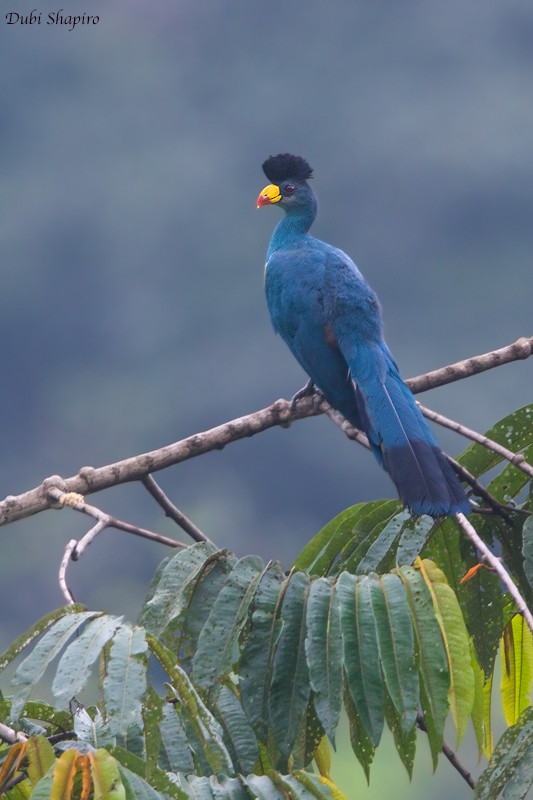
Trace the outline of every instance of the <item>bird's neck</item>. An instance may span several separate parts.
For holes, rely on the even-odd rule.
[[[284,217],[277,225],[272,236],[269,247],[267,256],[270,256],[275,251],[295,244],[301,239],[306,236],[311,225],[315,218],[317,211],[316,202],[311,205],[288,211]]]

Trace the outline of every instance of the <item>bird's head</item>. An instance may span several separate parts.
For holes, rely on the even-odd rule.
[[[274,204],[278,204],[287,212],[295,211],[308,206],[314,202],[314,193],[306,181],[312,177],[312,170],[307,161],[301,157],[284,153],[268,158],[262,165],[263,170],[270,183],[261,192],[257,200],[257,207]]]

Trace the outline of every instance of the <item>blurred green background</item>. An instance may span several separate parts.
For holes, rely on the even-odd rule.
[[[163,445],[291,395],[306,378],[271,328],[263,296],[263,255],[280,211],[254,208],[257,194],[266,182],[259,166],[268,155],[285,150],[304,155],[314,167],[321,208],[313,233],[347,250],[377,291],[383,304],[388,341],[406,377],[531,335],[531,265],[533,253],[533,8],[529,0],[372,2],[308,0],[225,0],[69,2],[64,12],[100,14],[98,26],[45,26],[46,14],[58,8],[44,0],[42,26],[6,25],[5,13],[14,9],[4,0],[0,22],[0,251],[1,255],[0,330],[2,353],[0,496],[22,492],[51,474],[72,475],[84,464],[98,466]],[[356,502],[394,494],[394,488],[369,455],[351,443],[326,419],[313,419],[267,433],[166,471],[160,481],[178,505],[219,545],[290,563],[306,541],[336,513]],[[67,540],[86,531],[88,522],[69,512],[51,512],[2,529],[0,644],[4,645],[45,611],[63,603],[55,576]],[[75,597],[91,606],[134,614],[163,550],[124,534],[108,530],[69,572]],[[427,394],[425,403],[480,430],[531,399],[531,364],[521,362]],[[438,786],[425,774],[410,788],[397,758],[389,771],[387,752],[383,753],[371,789],[357,795],[373,799],[394,788],[395,796],[469,797],[467,788],[443,765]],[[140,487],[127,486],[93,497],[95,503],[133,522],[173,535],[174,529]],[[362,786],[362,771],[348,758],[343,774],[342,787]],[[441,442],[452,454],[463,450],[464,442],[438,431]]]

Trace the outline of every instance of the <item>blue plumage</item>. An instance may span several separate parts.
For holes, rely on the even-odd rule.
[[[400,378],[397,367],[383,337],[380,305],[375,294],[350,258],[342,251],[311,236],[308,232],[317,212],[316,196],[307,181],[313,172],[305,160],[287,153],[269,158],[263,166],[267,178],[277,181],[264,188],[258,199],[258,205],[279,204],[286,213],[275,229],[268,248],[265,281],[267,300],[274,328],[282,337],[298,361],[332,406],[338,410],[355,426],[365,431],[377,459],[390,475],[404,504],[414,513],[438,516],[469,512],[470,506],[460,482],[437,444],[410,391]]]

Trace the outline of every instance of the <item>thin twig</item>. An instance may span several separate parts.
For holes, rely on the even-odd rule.
[[[56,475],[49,477],[39,486],[17,496],[7,496],[0,504],[0,526],[51,508],[53,504],[49,495],[50,487],[58,488],[65,493],[75,492],[85,495],[124,483],[142,479],[149,474],[217,449],[223,449],[227,444],[256,434],[276,426],[286,426],[296,420],[326,413],[329,407],[323,398],[312,395],[295,401],[279,400],[270,406],[161,448],[98,468],[82,467],[78,474],[66,479]],[[533,337],[520,339],[506,347],[462,361],[406,381],[412,391],[416,393],[464,378],[515,360],[528,358],[533,353]]]
[[[73,539],[68,542],[68,543],[65,549],[61,562],[59,570],[59,584],[64,597],[65,597],[67,604],[72,605],[76,602],[67,584],[66,577],[68,566],[76,549],[77,541]]]
[[[509,506],[501,503],[489,493],[481,483],[461,464],[448,454],[445,454],[446,458],[460,478],[467,483],[474,490],[475,494],[486,502],[490,507],[490,509],[483,509],[479,507],[475,508],[476,513],[483,513],[486,511],[497,514],[503,518],[506,522],[510,522],[510,517],[508,512],[512,510]]]
[[[161,488],[152,475],[147,475],[140,480],[148,491],[165,512],[165,515],[173,520],[189,535],[197,542],[205,542],[209,541],[208,537],[178,508],[172,502]]]
[[[455,752],[444,741],[441,750],[441,751],[455,769],[473,790],[475,789],[476,783],[470,772],[463,766]],[[427,733],[427,728],[423,714],[419,713],[418,712],[416,722],[419,729]]]
[[[55,487],[49,487],[49,496],[61,506],[68,506],[97,520],[95,525],[77,542],[74,538],[68,542],[62,558],[59,570],[59,585],[67,603],[71,605],[75,603],[74,597],[68,586],[66,576],[69,562],[78,560],[85,550],[102,531],[109,527],[114,528],[173,547],[187,547],[182,543],[118,519],[85,502],[83,496],[77,493],[66,493]]]
[[[462,513],[457,513],[455,517],[461,529],[467,537],[475,546],[481,554],[482,558],[498,575],[515,602],[519,613],[523,616],[533,635],[533,616],[526,603],[512,579],[499,558],[494,555],[480,537],[472,525]]]
[[[97,535],[106,528],[113,528],[172,547],[187,547],[184,543],[132,524],[119,519],[90,504],[86,503],[83,496],[77,493],[66,493],[56,487],[50,487],[49,492],[50,496],[62,506],[68,506],[97,520],[97,524],[91,528],[77,544],[72,560],[77,560]]]
[[[529,478],[533,478],[533,466],[529,464],[522,454],[513,452],[486,436],[426,407],[419,403],[418,404],[425,417],[444,427],[448,428],[473,441],[482,445],[496,453],[526,474]]]
[[[326,415],[342,430],[349,439],[357,442],[367,449],[371,449],[368,438],[363,432],[349,423],[340,412],[330,406],[324,401],[326,406],[325,411]]]
[[[21,773],[14,776],[4,785],[3,790],[2,797],[8,792],[12,790],[14,787],[23,781],[28,779],[28,777],[25,773]]]

